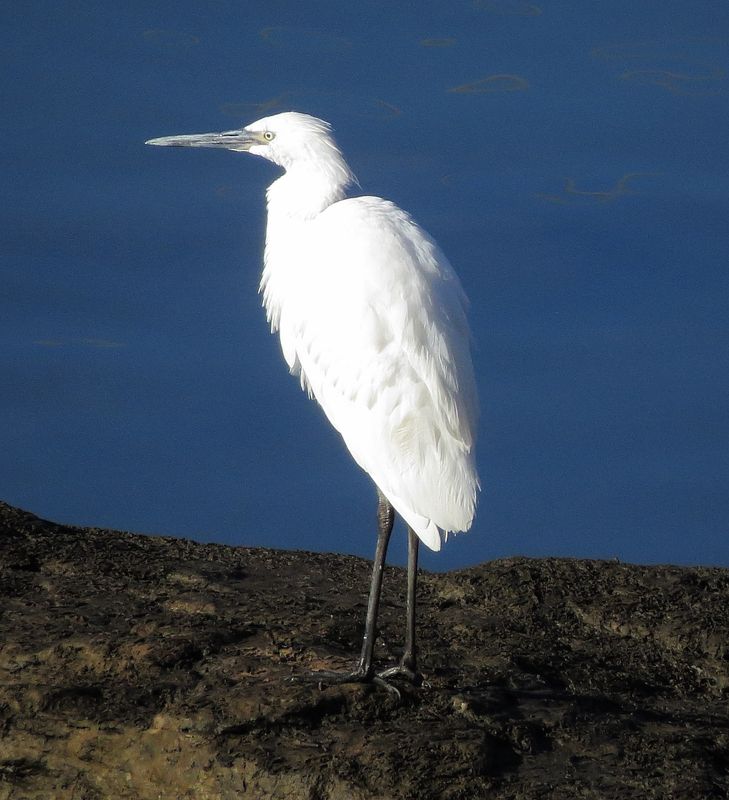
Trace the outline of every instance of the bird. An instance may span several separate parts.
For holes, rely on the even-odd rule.
[[[266,190],[267,220],[260,292],[272,333],[278,332],[283,356],[289,369],[339,433],[355,462],[370,476],[377,490],[377,538],[362,647],[352,671],[319,671],[310,675],[320,683],[373,682],[399,695],[393,677],[421,685],[415,634],[419,542],[437,552],[450,533],[465,532],[472,526],[480,485],[474,456],[479,409],[467,317],[468,301],[457,275],[439,246],[409,215],[388,199],[356,194],[359,184],[344,158],[328,122],[296,110],[265,117],[239,129],[214,133],[169,136],[148,140],[146,144],[158,146],[218,148],[260,156],[284,170]],[[396,665],[376,670],[374,652],[384,564],[396,513],[407,523],[408,541],[405,642],[401,657]]]

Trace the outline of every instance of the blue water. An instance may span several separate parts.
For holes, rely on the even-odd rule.
[[[0,497],[60,521],[227,542],[372,554],[375,493],[321,413],[287,373],[256,296],[264,230],[263,190],[277,176],[274,166],[239,153],[145,148],[148,137],[228,129],[277,111],[298,109],[330,120],[364,191],[389,197],[411,212],[447,252],[469,293],[483,415],[479,455],[484,490],[474,530],[423,561],[431,569],[451,568],[510,554],[615,557],[629,561],[728,564],[729,376],[729,6],[724,2],[529,3],[518,0],[480,0],[451,3],[213,2],[110,3],[103,2],[26,2],[1,12],[2,148],[0,272]],[[393,561],[403,562],[404,536],[393,542]]]

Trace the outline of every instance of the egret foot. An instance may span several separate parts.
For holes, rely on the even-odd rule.
[[[377,678],[385,680],[395,677],[400,677],[404,678],[414,686],[418,687],[423,686],[425,682],[422,674],[401,663],[376,673]]]
[[[292,682],[309,682],[316,683],[320,689],[325,685],[337,685],[358,683],[363,684],[372,684],[384,689],[399,701],[401,700],[401,695],[398,689],[389,683],[379,674],[374,674],[360,669],[356,669],[350,672],[343,672],[324,670],[307,672],[291,677]]]

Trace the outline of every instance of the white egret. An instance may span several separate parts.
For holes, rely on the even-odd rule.
[[[284,359],[342,436],[353,458],[372,478],[378,490],[378,537],[361,655],[352,673],[315,673],[324,682],[372,681],[392,689],[385,679],[399,674],[418,684],[415,639],[415,596],[419,540],[437,551],[448,532],[466,531],[472,524],[479,486],[473,451],[478,410],[466,314],[466,298],[456,274],[434,241],[403,211],[389,201],[373,196],[346,197],[346,190],[357,182],[336,144],[329,123],[303,113],[287,112],[264,118],[236,131],[165,137],[147,141],[151,145],[219,148],[248,152],[272,161],[286,171],[267,190],[267,225],[261,291],[271,330],[279,332]],[[406,642],[400,664],[376,673],[373,658],[383,567],[396,511],[408,525],[408,572]]]

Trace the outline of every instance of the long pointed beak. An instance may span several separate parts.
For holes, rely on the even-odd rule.
[[[223,132],[173,136],[150,139],[145,144],[157,146],[223,148],[238,151],[246,151],[255,145],[263,143],[259,133],[248,131],[244,129]]]

